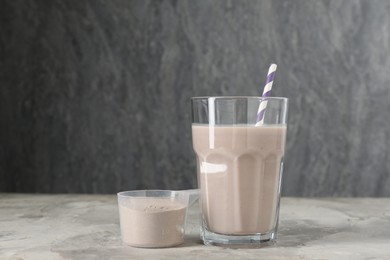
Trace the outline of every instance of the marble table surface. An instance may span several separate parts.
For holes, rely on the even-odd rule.
[[[19,194],[0,194],[0,259],[206,259],[355,259],[390,259],[390,199],[352,198],[309,199],[303,198],[282,198],[281,206],[278,242],[273,246],[256,249],[230,249],[212,246],[204,246],[199,239],[199,229],[197,223],[197,206],[191,207],[187,222],[187,233],[185,243],[179,247],[162,249],[148,249],[132,248],[121,243],[117,203],[115,195],[41,195]]]

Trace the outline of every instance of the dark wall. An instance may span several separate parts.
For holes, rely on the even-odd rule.
[[[196,183],[195,160],[192,150],[190,127],[190,97],[201,95],[260,95],[269,63],[275,62],[279,65],[272,95],[290,97],[288,144],[283,187],[284,196],[390,196],[390,1],[340,1],[336,0],[316,1],[134,1],[90,1],[82,0],[60,1],[29,1],[1,0],[0,6],[0,192],[49,192],[112,193],[122,190],[146,188],[161,188],[178,189],[194,187]]]

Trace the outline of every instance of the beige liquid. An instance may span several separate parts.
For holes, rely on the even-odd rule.
[[[166,247],[178,245],[182,243],[184,239],[184,227],[186,211],[186,206],[167,199],[146,198],[144,199],[132,199],[130,205],[119,205],[122,240],[127,244],[137,247]]]
[[[193,124],[192,128],[194,149],[197,155],[198,167],[198,181],[200,188],[201,196],[202,214],[208,230],[217,233],[239,235],[259,233],[268,233],[274,229],[277,221],[277,211],[280,187],[280,169],[285,147],[286,126],[262,126],[258,127],[250,126],[218,126],[212,127]]]

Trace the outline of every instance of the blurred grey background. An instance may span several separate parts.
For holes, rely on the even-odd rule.
[[[0,192],[111,193],[123,190],[150,188],[184,189],[196,187],[195,158],[192,150],[190,126],[190,97],[202,95],[260,95],[270,63],[276,62],[278,67],[273,90],[273,96],[287,96],[290,100],[288,144],[282,195],[291,196],[390,196],[390,1],[339,0],[307,1],[270,0],[264,1],[169,1],[35,0],[0,0]]]

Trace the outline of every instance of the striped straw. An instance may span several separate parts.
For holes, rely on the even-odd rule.
[[[268,71],[266,83],[263,92],[262,97],[270,97],[274,78],[277,67],[277,65],[275,64],[271,64]],[[260,103],[257,114],[256,126],[258,126],[264,124],[264,120],[265,112],[267,105],[268,101],[266,100],[264,100],[260,102]]]

